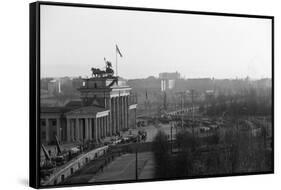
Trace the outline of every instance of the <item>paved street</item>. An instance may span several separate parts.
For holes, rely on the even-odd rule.
[[[94,183],[95,182],[115,181],[130,180],[136,180],[136,154],[130,154],[125,154],[118,157],[110,163],[107,166],[103,168],[103,171],[96,173],[95,166],[94,162],[87,165],[75,175],[71,176],[65,183],[71,183],[84,182],[82,183],[90,182]],[[153,154],[152,152],[139,152],[138,155],[138,179],[153,179],[154,177],[155,166]],[[131,132],[127,132],[125,133],[137,134],[139,130],[143,130],[147,131],[147,138],[146,142],[151,142],[159,130],[163,130],[168,136],[170,133],[170,124],[161,124],[156,127],[152,125],[147,126],[135,129],[130,129]],[[175,134],[175,129],[173,129],[173,134]]]
[[[147,137],[146,142],[152,142],[158,131],[158,130],[162,130],[168,135],[170,135],[170,129],[171,131],[170,124],[159,124],[158,128],[153,125],[149,125],[144,127],[140,127],[135,129],[130,129],[132,134],[137,134],[139,130],[145,130],[147,133]],[[176,134],[176,130],[177,129],[173,128],[173,134]],[[127,131],[126,133],[128,133]]]
[[[131,180],[135,180],[136,178],[136,154],[124,154],[116,159],[105,168],[104,168],[103,172],[93,177],[89,182],[97,182],[112,181]],[[150,179],[154,178],[154,163],[153,154],[150,152],[146,152],[142,153],[138,153],[138,179]]]

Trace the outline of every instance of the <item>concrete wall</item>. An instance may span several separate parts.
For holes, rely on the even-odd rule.
[[[42,186],[46,186],[59,184],[60,183],[70,176],[75,172],[80,169],[86,164],[92,160],[97,158],[103,155],[107,152],[108,148],[108,146],[104,146],[97,149],[95,149],[89,152],[79,156],[73,160],[69,163],[63,166],[56,171],[55,170],[54,174],[50,176],[49,180],[42,183]]]

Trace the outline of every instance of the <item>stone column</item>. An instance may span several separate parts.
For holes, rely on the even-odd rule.
[[[112,136],[113,132],[113,125],[114,127],[113,122],[113,98],[110,98],[110,106],[111,104],[110,111],[110,133]]]
[[[107,117],[106,115],[106,121],[105,119],[106,123],[106,136],[110,136],[110,132],[108,122],[109,118],[109,114]]]
[[[105,116],[104,119],[104,129],[105,133],[104,135],[106,138],[107,134],[107,130],[106,119],[107,116]]]
[[[111,98],[109,98],[109,108],[108,123],[108,128],[109,136],[113,135],[112,134],[112,109],[111,102]]]
[[[84,132],[85,134],[85,139],[86,141],[90,138],[88,138],[89,134],[89,129],[88,131],[89,125],[89,119],[87,118],[85,118],[85,128],[84,126],[85,130]]]
[[[105,135],[105,128],[104,121],[104,117],[101,118],[102,123],[101,121],[102,125],[101,123],[102,132],[102,136],[104,139]]]
[[[120,110],[119,117],[120,118],[119,121],[120,124],[119,131],[122,130],[123,126],[123,119],[122,121],[123,116],[122,109],[123,111],[122,100],[122,96],[119,96],[119,112]]]
[[[125,127],[127,130],[128,126],[128,96],[125,96],[125,102],[124,107],[125,105]]]
[[[66,141],[69,142],[71,141],[70,134],[70,119],[67,118],[66,121]]]
[[[134,118],[135,116],[134,121],[134,128],[136,128],[136,109],[134,109],[135,111],[135,113]]]
[[[97,140],[101,139],[100,138],[100,131],[99,124],[100,126],[99,122],[100,124],[99,118],[96,118],[97,123],[96,121],[97,125],[96,127],[97,131],[96,129],[97,133]]]
[[[61,141],[62,140],[61,136],[62,132],[60,128],[61,128],[60,124],[60,120],[58,117],[56,120],[56,131],[58,140]]]
[[[72,132],[73,128],[73,125],[72,127],[73,123],[73,120],[69,118],[68,121],[69,126],[68,124],[69,128],[68,126],[69,131],[68,129],[69,133],[69,142],[73,141],[73,139],[72,135],[73,131]]]
[[[129,96],[127,96],[127,128],[129,128]]]
[[[122,97],[120,96],[119,95],[118,102],[118,129],[119,133],[121,129],[122,113],[122,109],[121,102]]]
[[[97,118],[94,118],[94,139],[96,142],[98,138],[97,133]]]
[[[45,121],[46,125],[46,143],[48,143],[50,138],[49,137],[49,119],[46,119],[46,123]]]
[[[105,118],[106,116],[102,118],[102,122],[103,132],[103,137],[106,137],[106,129]]]
[[[116,109],[115,102],[115,98],[112,98],[112,133],[115,134],[116,134]]]
[[[122,129],[126,128],[125,125],[126,125],[125,122],[126,124],[125,117],[125,96],[123,96],[122,99],[122,121],[123,125],[122,123]]]
[[[118,125],[118,129],[119,133],[121,129],[122,113],[122,109],[121,102],[122,97],[120,96],[119,95],[118,102],[118,112],[119,112],[118,116],[119,120],[117,121],[119,121]]]
[[[99,139],[103,138],[102,137],[102,123],[101,118],[98,118],[98,123],[99,135]]]
[[[124,95],[122,98],[122,129],[126,128],[125,127],[125,108],[124,101],[125,103],[124,99]]]
[[[116,132],[119,132],[120,122],[119,124],[120,120],[120,116],[119,103],[119,97],[117,97],[116,100],[116,113],[117,111],[116,116],[117,123]]]
[[[109,132],[109,136],[112,136],[112,132],[111,128],[112,128],[110,120],[110,117],[108,117],[108,124]]]
[[[127,128],[126,123],[126,96],[124,96],[123,99],[124,115],[123,119],[124,117],[124,128],[126,129]]]
[[[116,124],[117,126],[116,117],[116,99],[114,96],[113,101],[113,114],[112,112],[113,120],[113,134],[116,134]]]
[[[79,126],[79,136],[81,141],[83,141],[83,137],[84,139],[83,135],[83,131],[85,124],[84,119],[80,119]]]
[[[100,123],[101,129],[101,136],[103,139],[104,135],[104,128],[103,117],[100,118],[101,124]]]
[[[88,118],[88,136],[87,134],[88,140],[91,140],[91,118]]]
[[[70,119],[70,137],[71,141],[74,141],[74,137],[75,123],[75,119],[71,118],[73,119]]]
[[[124,104],[123,98],[125,97],[121,96],[120,101],[120,113],[121,111],[120,118],[120,129],[121,131],[124,127],[124,107],[123,102]]]
[[[75,137],[76,141],[80,140],[79,136],[80,138],[80,136],[79,133],[80,135],[79,131],[80,133],[79,127],[80,129],[79,120],[77,117],[75,120]]]
[[[115,120],[116,122],[116,117],[115,102],[115,98],[112,98],[112,134],[115,134],[115,129],[116,125]]]
[[[99,130],[100,128],[100,137],[103,138],[103,119],[102,121],[103,117],[100,117],[99,119],[100,123],[99,127],[100,126]]]
[[[107,128],[106,136],[110,136],[109,122],[109,116],[110,115],[106,116],[106,130]]]
[[[115,127],[116,129],[116,117],[115,102],[115,98],[112,98],[112,115],[111,113],[112,117],[112,134],[115,134],[116,132]]]
[[[120,129],[118,130],[122,130],[123,128],[123,98],[121,95],[119,102],[120,117]]]
[[[98,139],[101,139],[101,128],[100,125],[101,127],[101,122],[100,118],[97,118],[97,122],[98,134]]]
[[[107,126],[106,122],[107,116],[105,116],[104,119],[104,137],[108,136],[107,135]]]
[[[126,96],[124,96],[124,100],[123,104],[124,108],[124,127],[126,130],[127,126],[127,121],[126,117],[127,119],[126,114]]]
[[[127,96],[124,96],[124,128],[127,129]]]
[[[92,140],[92,118],[89,118],[89,132],[88,136],[89,140]]]
[[[102,133],[102,138],[104,138],[104,122],[103,118],[105,117],[101,117],[101,133],[102,131],[101,135]]]

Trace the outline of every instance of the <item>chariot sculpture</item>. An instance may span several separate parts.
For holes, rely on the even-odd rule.
[[[104,58],[106,66],[106,69],[104,70],[100,70],[102,69],[92,67],[91,69],[92,73],[92,77],[112,77],[114,74],[114,70],[112,68],[112,63],[109,61],[108,61]]]

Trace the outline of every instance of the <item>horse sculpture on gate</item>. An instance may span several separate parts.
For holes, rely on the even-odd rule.
[[[110,61],[106,61],[105,57],[104,59],[106,64],[106,69],[104,70],[100,70],[102,69],[92,67],[91,69],[92,73],[92,77],[107,77],[105,76],[109,77],[108,76],[112,77],[114,74],[114,70],[112,68],[112,63]]]

